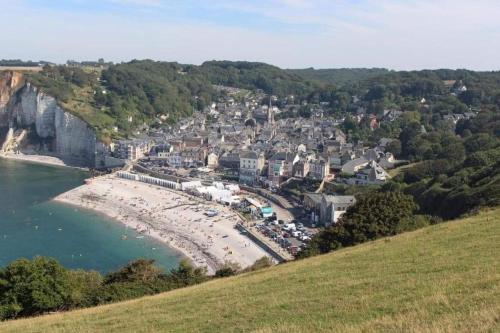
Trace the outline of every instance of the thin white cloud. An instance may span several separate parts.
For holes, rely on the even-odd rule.
[[[306,0],[275,0],[276,3],[279,4],[294,8],[298,8],[300,9],[307,8],[311,8],[313,5],[314,1]]]
[[[124,5],[131,5],[147,7],[162,7],[163,3],[161,0],[104,0],[104,1],[117,4]]]
[[[346,0],[336,2],[323,0],[300,1],[277,6],[268,1],[261,1],[252,6],[241,0],[221,1],[211,4],[211,9],[237,13],[243,18],[247,15],[258,15],[272,21],[271,25],[262,27],[230,26],[223,21],[141,15],[132,17],[125,13],[87,13],[34,8],[5,0],[1,0],[0,20],[6,28],[0,36],[0,44],[4,46],[0,58],[43,59],[61,61],[68,59],[96,59],[100,57],[116,61],[145,58],[193,63],[200,63],[206,60],[217,59],[264,61],[283,67],[385,67],[399,69],[444,68],[500,69],[500,44],[496,42],[500,37],[500,6],[494,6],[492,1],[438,0],[401,1],[389,0],[366,0],[355,5]],[[151,0],[125,0],[129,5],[162,6],[158,11],[163,11],[170,2]],[[273,29],[281,25],[293,25],[294,29]]]

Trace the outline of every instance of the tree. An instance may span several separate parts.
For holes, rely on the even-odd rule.
[[[458,140],[450,140],[442,145],[443,149],[442,153],[438,156],[439,158],[446,159],[455,163],[456,164],[460,163],[464,161],[466,155],[464,146],[462,142]]]
[[[409,112],[404,112],[401,119],[404,125],[407,125],[413,123],[413,122],[420,123],[421,119],[421,116],[419,112],[415,111],[407,111]]]
[[[487,150],[499,145],[500,144],[500,140],[496,139],[488,133],[479,133],[470,136],[466,139],[464,143],[467,153],[473,153],[477,152],[481,150]]]
[[[310,108],[307,106],[301,106],[298,113],[300,117],[306,118],[310,118],[312,114]]]
[[[54,259],[42,257],[36,257],[32,260],[22,259],[16,260],[0,271],[0,319],[12,318],[20,315],[25,316],[63,309],[68,305],[71,293],[68,277],[68,272]]]
[[[70,297],[69,308],[76,308],[89,307],[95,305],[95,296],[102,284],[103,280],[101,274],[95,271],[74,270],[68,272],[68,279],[70,287]]]
[[[401,142],[397,139],[395,139],[388,144],[386,148],[386,151],[391,153],[396,157],[400,156],[402,152]]]
[[[202,268],[195,268],[186,260],[182,260],[179,264],[178,268],[172,269],[169,275],[169,280],[173,283],[178,287],[183,287],[203,282],[207,279],[206,270]]]
[[[412,122],[404,127],[400,134],[399,139],[401,143],[403,156],[408,157],[414,157],[416,148],[415,141],[420,137],[421,131],[421,125],[417,122]]]
[[[218,269],[215,273],[215,277],[227,277],[235,275],[241,270],[241,268],[238,263],[226,261],[222,267]]]
[[[105,277],[104,282],[106,284],[121,282],[135,282],[139,281],[146,282],[154,280],[158,278],[162,273],[160,269],[154,265],[154,260],[139,259],[131,262],[119,270],[115,272],[110,273]]]
[[[273,266],[274,263],[273,263],[272,259],[267,256],[263,256],[262,258],[258,259],[250,266],[241,271],[244,272],[250,272],[266,268]]]

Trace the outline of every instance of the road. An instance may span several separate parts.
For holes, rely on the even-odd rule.
[[[250,195],[258,197],[262,200],[269,202],[273,210],[273,212],[276,212],[277,219],[282,220],[286,222],[288,222],[294,219],[294,217],[290,210],[282,207],[266,197],[263,196],[255,192],[243,191],[241,192],[243,192]],[[288,204],[290,207],[291,208],[291,204]],[[277,196],[273,194],[275,197]]]
[[[294,218],[293,214],[287,209],[285,209],[276,204],[272,202],[270,202],[273,212],[276,212],[277,219],[285,221],[286,223],[291,222]]]

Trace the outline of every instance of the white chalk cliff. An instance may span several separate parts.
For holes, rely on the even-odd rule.
[[[9,90],[4,88],[5,93],[0,104],[0,127],[19,129],[29,129],[34,132],[43,144],[42,152],[59,157],[70,165],[90,167],[99,167],[106,147],[97,140],[94,130],[89,125],[79,118],[63,110],[54,98],[45,94],[28,82],[23,84],[14,91],[12,83],[5,80],[4,85],[11,86],[9,99],[5,95]]]

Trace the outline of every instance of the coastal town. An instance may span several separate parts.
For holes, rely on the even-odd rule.
[[[347,209],[356,203],[355,195],[335,194],[335,186],[358,186],[381,185],[391,178],[389,171],[406,162],[397,160],[385,147],[394,139],[382,138],[376,146],[350,142],[341,128],[344,119],[328,116],[325,110],[329,105],[295,105],[293,95],[281,100],[277,97],[241,89],[217,86],[222,95],[218,101],[173,125],[163,124],[162,119],[157,119],[157,126],[146,127],[137,133],[137,138],[112,142],[108,160],[117,171],[111,175],[89,180],[87,185],[60,196],[58,200],[102,211],[130,227],[166,242],[186,255],[197,265],[206,267],[212,272],[225,263],[232,262],[246,267],[261,256],[267,255],[276,262],[292,260],[320,228],[335,224]],[[377,129],[381,122],[391,122],[403,115],[403,111],[385,110],[382,121],[360,108],[355,118],[359,122],[367,122],[372,130]],[[308,109],[307,117],[286,118],[282,115]]]
[[[331,102],[305,100],[292,95],[279,96],[267,94],[258,89],[250,90],[214,84],[213,89],[217,92],[214,101],[202,108],[193,109],[190,115],[171,123],[168,113],[160,114],[148,125],[139,126],[128,139],[113,139],[104,150],[95,148],[95,177],[87,180],[85,185],[58,196],[54,200],[101,212],[135,230],[138,237],[153,237],[179,252],[197,266],[206,268],[211,273],[228,264],[246,268],[265,255],[277,263],[293,260],[322,228],[335,225],[347,210],[356,203],[356,197],[364,188],[379,187],[390,181],[392,170],[411,162],[396,159],[394,152],[401,149],[401,143],[394,135],[365,142],[354,135],[349,128],[363,128],[372,133],[415,117],[415,112],[398,109],[385,109],[377,114],[367,110],[365,103],[356,94],[349,97],[350,114],[332,111]],[[38,154],[36,145],[23,144],[29,132],[24,129],[9,132],[2,148],[2,155],[16,159],[63,165],[67,165],[56,156]],[[440,121],[452,129],[459,121],[476,118],[477,110],[461,113],[444,114]],[[468,91],[461,81],[445,81],[449,95],[456,96]],[[431,107],[423,97],[418,106],[423,113]],[[426,128],[420,124],[415,133],[426,134]],[[131,116],[126,120],[132,123],[135,119]]]
[[[275,0],[261,1],[73,0],[0,0],[3,48],[0,57],[0,333],[87,332],[99,333],[228,332],[500,332],[500,42],[500,8],[497,1],[373,1]]]

